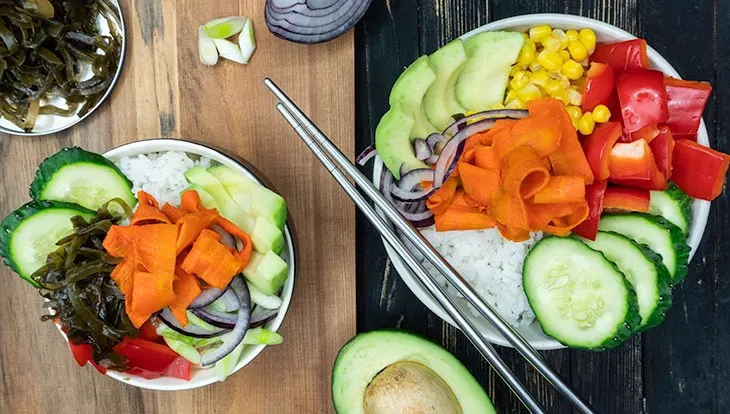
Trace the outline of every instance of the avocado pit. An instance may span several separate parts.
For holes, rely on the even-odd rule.
[[[426,413],[461,414],[462,409],[454,393],[445,381],[431,369],[417,362],[405,361],[399,361],[388,366],[375,376],[366,389],[363,400],[365,414]]]

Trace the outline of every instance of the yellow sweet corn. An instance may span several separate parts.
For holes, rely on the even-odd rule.
[[[562,90],[552,95],[551,96],[556,99],[560,100],[565,106],[569,105],[569,101],[568,94],[566,90]]]
[[[515,90],[518,90],[526,86],[529,82],[530,75],[529,72],[524,71],[520,71],[516,72],[510,81],[510,87]]]
[[[538,63],[543,67],[553,72],[557,72],[561,70],[563,63],[561,56],[555,51],[543,50],[538,54],[537,59]]]
[[[568,49],[572,58],[577,62],[582,62],[586,60],[588,56],[588,52],[586,48],[580,40],[575,40],[570,42]]]
[[[518,99],[514,99],[512,100],[508,101],[504,108],[513,109],[526,109],[526,108],[525,104]]]
[[[530,76],[530,83],[536,85],[543,87],[545,87],[545,85],[550,78],[550,73],[545,70],[541,70],[537,72],[533,72]]]
[[[508,89],[506,94],[504,102],[508,102],[513,100],[517,98],[516,92],[512,89]]]
[[[552,36],[556,38],[560,43],[560,49],[563,50],[567,48],[569,44],[570,41],[567,36],[565,32],[561,29],[554,29],[552,32]]]
[[[580,106],[582,103],[582,94],[576,90],[572,88],[566,90],[567,96],[568,96],[568,100],[571,105]]]
[[[543,39],[548,36],[552,33],[552,28],[546,24],[541,26],[537,26],[530,28],[529,33],[529,38],[534,42],[542,42]]]
[[[589,54],[593,53],[596,45],[596,35],[594,31],[590,29],[582,29],[579,33],[580,40],[583,44],[587,50]]]
[[[592,119],[597,123],[604,123],[609,121],[611,114],[609,108],[605,105],[600,104],[595,107],[592,112]]]
[[[539,71],[543,68],[536,58],[535,60],[528,65],[529,70],[533,72],[535,72]]]
[[[523,45],[528,47],[534,52],[538,51],[537,50],[537,47],[535,42],[533,41],[525,34],[525,36],[527,36],[525,41]]]
[[[520,65],[526,66],[530,64],[534,60],[536,56],[536,52],[526,43],[522,47],[518,56],[517,63]],[[533,46],[534,48],[534,44],[530,41]]]
[[[494,110],[505,109],[505,108],[504,104],[500,103],[496,103],[489,109]]]
[[[565,90],[560,80],[553,79],[551,78],[545,83],[544,88],[547,93],[551,96],[553,96]]]
[[[572,122],[576,129],[577,131],[578,122],[582,116],[582,111],[580,107],[572,105],[565,107],[566,111],[570,117]]]
[[[555,37],[551,35],[550,35],[546,37],[541,42],[545,49],[552,52],[557,52],[561,50],[561,45],[560,40]]]
[[[570,53],[566,50],[561,50],[557,53],[559,53],[563,61],[564,62],[565,62],[571,59],[571,57]]]
[[[526,68],[519,64],[516,64],[512,66],[509,76],[511,77],[515,76],[518,72],[522,71]]]
[[[571,42],[579,40],[579,34],[577,30],[571,29],[565,32],[567,37]]]
[[[592,117],[592,113],[589,111],[583,114],[578,122],[578,129],[582,135],[590,135],[593,131],[595,127],[595,122]]]
[[[569,60],[563,63],[562,68],[562,73],[566,75],[570,80],[577,80],[583,75],[584,69],[580,64],[570,58]]]
[[[524,102],[528,102],[532,100],[538,99],[542,97],[542,93],[539,88],[535,85],[531,84],[528,84],[515,92],[520,101]]]

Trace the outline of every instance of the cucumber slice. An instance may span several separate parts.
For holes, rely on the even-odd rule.
[[[602,253],[619,268],[636,292],[641,320],[640,325],[636,327],[636,331],[641,331],[656,326],[664,320],[667,311],[671,306],[672,300],[671,277],[660,256],[647,247],[638,244],[627,237],[614,232],[598,231],[595,241],[580,239],[591,248]]]
[[[100,155],[83,150],[77,147],[63,149],[45,160],[40,164],[30,188],[30,195],[35,200],[44,200],[74,203],[94,211],[113,198],[119,198],[126,202],[130,207],[134,207],[137,202],[132,191],[132,183],[113,163]]]
[[[664,264],[671,275],[672,283],[676,284],[683,280],[687,273],[690,248],[686,242],[685,236],[681,229],[664,218],[640,213],[630,213],[632,214],[608,215],[602,217],[599,224],[599,230],[615,232],[626,236],[639,244],[644,244],[661,256]]]
[[[523,285],[528,301],[545,333],[568,346],[586,349],[602,349],[615,347],[624,341],[640,323],[636,294],[616,265],[605,258],[601,253],[590,248],[579,240],[570,238],[548,237],[538,242],[527,255],[523,267]]]
[[[680,228],[686,236],[688,233],[692,217],[692,198],[690,197],[673,183],[671,183],[666,191],[651,191],[650,194],[649,214],[663,217]]]
[[[0,223],[0,257],[4,258],[5,264],[18,273],[20,277],[37,287],[36,283],[29,276],[45,264],[48,255],[57,249],[56,242],[72,232],[73,226],[70,219],[75,216],[81,216],[88,220],[94,216],[93,212],[75,204],[61,202],[39,201],[32,201],[15,210]]]

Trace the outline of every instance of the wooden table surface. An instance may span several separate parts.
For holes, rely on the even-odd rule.
[[[209,143],[235,153],[256,165],[286,198],[297,235],[298,268],[292,303],[280,333],[285,337],[283,345],[269,347],[248,366],[226,381],[195,390],[175,393],[140,390],[76,365],[63,339],[52,324],[40,322],[42,299],[33,288],[2,266],[0,280],[0,413],[226,413],[315,413],[331,407],[329,372],[339,347],[356,333],[354,207],[275,110],[275,100],[262,84],[266,75],[276,80],[348,154],[354,152],[354,73],[353,32],[325,45],[301,46],[275,38],[265,27],[262,1],[142,1],[122,0],[128,32],[127,58],[122,76],[109,101],[84,123],[60,134],[36,138],[0,136],[0,217],[28,201],[28,188],[38,163],[64,146],[77,145],[99,153],[126,142],[155,137],[181,137]],[[248,66],[222,61],[215,67],[204,67],[198,59],[197,26],[213,18],[241,14],[253,18],[258,47]]]
[[[388,92],[402,69],[420,55],[431,52],[456,37],[491,21],[522,14],[551,12],[577,14],[608,22],[644,38],[686,78],[711,81],[714,89],[705,117],[712,146],[729,153],[730,111],[730,32],[730,0],[489,0],[376,0],[355,31],[357,100],[357,149],[361,150],[371,143],[378,120],[387,109]],[[690,266],[689,276],[674,292],[674,304],[664,324],[641,335],[636,335],[617,349],[598,353],[568,350],[543,352],[544,357],[599,413],[727,413],[730,409],[730,360],[727,350],[730,337],[730,256],[728,203],[730,196],[727,192],[714,202],[701,246]],[[461,332],[445,323],[423,306],[400,279],[388,260],[379,237],[362,216],[358,214],[357,227],[358,265],[358,330],[399,327],[427,336],[452,351],[487,389],[499,412],[509,413],[526,411],[479,355]],[[510,349],[500,348],[499,353],[551,413],[570,413],[572,408]]]

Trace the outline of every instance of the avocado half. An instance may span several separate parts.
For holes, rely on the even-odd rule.
[[[403,331],[393,330],[384,330],[360,334],[347,343],[340,351],[334,364],[332,380],[332,392],[335,411],[339,414],[393,414],[417,412],[422,413],[496,413],[492,403],[480,385],[464,366],[451,354],[439,346],[423,338]]]

